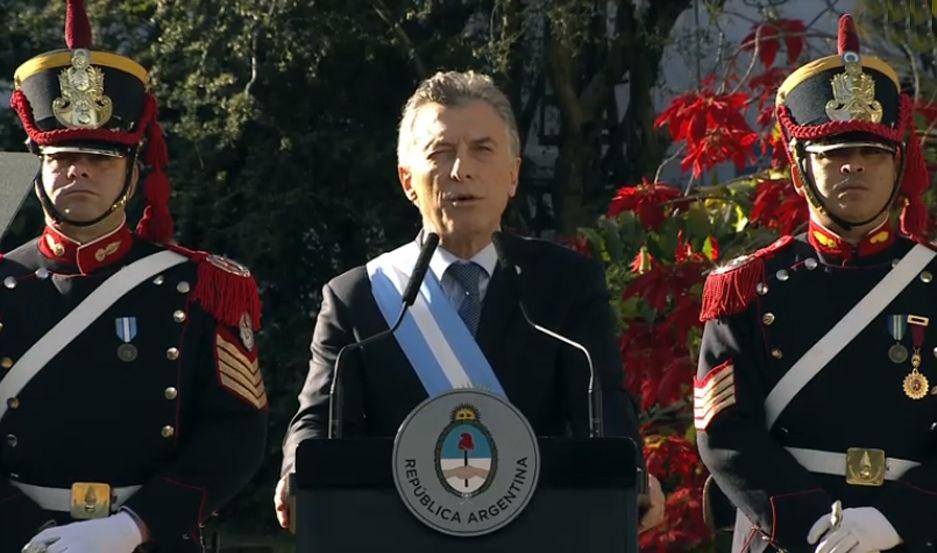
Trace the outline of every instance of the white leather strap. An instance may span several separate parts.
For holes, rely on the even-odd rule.
[[[877,316],[891,303],[894,299],[927,265],[936,256],[937,252],[921,244],[916,244],[894,268],[841,319],[791,367],[770,392],[764,403],[766,428],[770,429],[781,413],[802,388],[813,378]]]
[[[28,497],[45,510],[61,512],[71,512],[71,488],[57,488],[32,485],[10,480],[11,485],[19,489]],[[111,488],[111,511],[115,511],[142,487],[139,485]]]
[[[41,338],[29,348],[0,381],[0,420],[8,409],[8,399],[16,397],[20,392],[39,371],[113,304],[128,292],[147,279],[187,260],[185,256],[168,250],[164,250],[140,259],[120,269],[97,288]]]
[[[800,448],[784,447],[808,472],[842,476],[846,476],[847,455],[842,453]],[[886,461],[885,480],[897,480],[907,471],[922,464],[918,462],[888,457]]]

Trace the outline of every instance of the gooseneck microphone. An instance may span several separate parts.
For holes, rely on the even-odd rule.
[[[587,387],[589,432],[590,438],[603,437],[604,433],[602,417],[602,401],[597,374],[589,351],[581,344],[569,338],[536,323],[529,315],[524,302],[518,277],[521,269],[509,259],[504,247],[503,235],[501,231],[495,231],[491,236],[499,262],[512,287],[517,291],[518,304],[523,318],[528,325],[539,332],[578,350],[585,356],[589,371],[589,378]]]
[[[330,388],[328,431],[328,439],[341,438],[343,430],[342,420],[343,398],[343,387],[340,382],[340,377],[343,357],[346,352],[361,349],[369,344],[383,339],[393,334],[403,321],[404,316],[415,300],[429,267],[430,262],[439,242],[439,236],[435,233],[429,232],[423,238],[423,242],[412,272],[403,293],[401,306],[395,322],[387,329],[365,339],[345,345],[338,351],[333,371],[333,377]]]

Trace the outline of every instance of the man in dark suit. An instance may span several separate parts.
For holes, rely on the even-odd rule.
[[[609,298],[601,266],[568,249],[543,241],[504,235],[505,254],[516,263],[520,274],[513,284],[500,267],[491,236],[500,226],[502,214],[516,190],[520,165],[520,142],[509,102],[488,77],[474,73],[441,72],[423,82],[405,106],[398,139],[398,176],[405,194],[421,212],[424,232],[436,232],[441,238],[429,269],[475,338],[511,402],[524,413],[538,435],[585,435],[588,427],[587,384],[590,372],[582,353],[534,331],[522,318],[518,302],[522,302],[536,322],[583,344],[590,351],[602,388],[606,434],[632,437],[640,445],[634,408],[621,386],[622,370],[608,302]],[[323,287],[323,300],[313,339],[309,374],[299,398],[300,406],[284,441],[283,476],[274,497],[280,524],[287,526],[286,479],[294,469],[295,448],[303,440],[327,435],[330,387],[338,351],[346,345],[389,328],[375,300],[366,267],[357,267],[333,279]],[[408,413],[428,395],[398,341],[387,339],[344,357],[341,377],[345,395],[342,419],[346,436],[393,436]],[[644,523],[651,526],[662,518],[663,497],[658,493]]]

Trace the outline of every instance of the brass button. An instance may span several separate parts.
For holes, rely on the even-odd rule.
[[[50,275],[50,272],[45,268],[38,268],[34,273],[37,279],[43,280],[47,279]]]
[[[776,276],[777,280],[783,282],[788,280],[790,275],[788,271],[783,269],[776,271]]]
[[[756,285],[756,292],[758,295],[762,295],[762,296],[767,294],[769,290],[768,285],[763,282],[761,282]]]
[[[183,323],[186,319],[186,313],[181,310],[177,310],[173,312],[173,320],[177,323]]]
[[[0,323],[0,331],[2,331],[4,327],[3,323],[1,321]]]
[[[19,408],[20,406],[20,401],[17,397],[7,398],[7,405],[9,409],[15,410]]]
[[[773,348],[770,353],[772,357],[776,359],[780,359],[783,357],[783,353],[780,349],[776,348]]]
[[[818,264],[817,260],[813,258],[807,258],[804,262],[805,267],[809,270],[813,270],[817,268]]]
[[[176,399],[178,395],[178,390],[174,387],[167,387],[164,392],[164,395],[167,400],[172,400]]]
[[[178,359],[180,354],[179,350],[175,347],[171,347],[166,350],[166,358],[173,361]]]
[[[762,316],[762,320],[763,324],[767,326],[772,324],[775,320],[775,316],[772,312],[767,312]]]
[[[3,285],[8,289],[12,289],[16,288],[17,284],[17,279],[11,276],[7,276],[3,281]]]
[[[933,275],[931,272],[927,271],[923,271],[920,275],[920,280],[924,283],[931,283],[933,279]]]
[[[165,281],[165,277],[162,275],[158,275],[152,280],[153,284],[158,286],[162,285]]]
[[[174,435],[175,431],[174,427],[170,425],[166,425],[161,429],[161,433],[162,437],[166,438],[170,438]]]
[[[4,368],[5,369],[9,369],[14,365],[14,361],[9,357],[3,357],[0,361],[0,367]]]
[[[18,443],[18,437],[13,434],[8,434],[6,437],[6,441],[9,447],[13,448],[17,447]]]
[[[185,294],[189,292],[191,288],[189,283],[186,281],[180,281],[177,285],[176,289],[180,293]]]

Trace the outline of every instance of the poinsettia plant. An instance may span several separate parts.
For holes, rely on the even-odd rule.
[[[802,21],[780,19],[755,25],[739,47],[739,53],[749,56],[746,71],[726,70],[720,81],[715,75],[704,80],[699,89],[675,97],[654,122],[669,131],[689,185],[682,186],[653,179],[627,184],[616,191],[605,214],[591,228],[582,228],[573,245],[605,263],[613,307],[620,324],[622,358],[625,369],[624,385],[639,404],[648,470],[660,480],[666,493],[666,523],[639,536],[642,552],[715,551],[715,538],[702,519],[702,487],[707,475],[697,453],[693,420],[692,391],[702,330],[699,318],[702,288],[707,272],[736,256],[768,244],[782,234],[795,234],[805,226],[808,212],[804,201],[791,186],[788,162],[773,119],[774,97],[781,80],[792,71],[804,49],[806,27]],[[720,184],[691,187],[701,176],[722,163],[733,163],[741,176]],[[919,103],[917,125],[925,137],[937,124],[937,109],[933,103]],[[775,66],[782,46],[787,64]],[[753,75],[759,61],[764,71]]]

